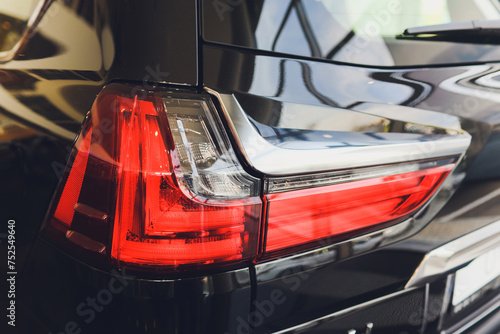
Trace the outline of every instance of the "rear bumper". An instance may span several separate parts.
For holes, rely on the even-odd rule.
[[[500,332],[500,295],[498,295],[466,317],[449,328],[441,332],[441,334],[455,334],[466,333],[489,334],[496,334]]]
[[[428,253],[422,260],[403,290],[380,297],[283,329],[273,332],[278,334],[290,333],[319,332],[346,333],[350,330],[354,330],[358,333],[367,333],[369,328],[386,333],[400,333],[405,331],[409,333],[439,333],[443,334],[462,333],[473,329],[478,333],[498,333],[499,322],[500,296],[497,283],[493,289],[482,289],[477,293],[478,297],[471,301],[469,305],[454,311],[451,302],[454,290],[455,274],[457,270],[465,267],[477,257],[499,246],[500,234],[500,221],[496,221],[445,244]],[[392,262],[396,267],[398,262]]]
[[[470,252],[477,249],[473,244],[484,244],[481,238],[476,238],[474,243],[467,243],[468,247],[456,250],[464,261],[409,284],[418,272],[422,270],[429,256],[422,257],[421,253],[387,247],[364,255],[340,260],[323,261],[329,254],[320,250],[310,253],[308,258],[297,262],[279,261],[266,263],[267,268],[273,267],[272,273],[260,265],[241,268],[222,273],[202,273],[198,276],[163,280],[139,278],[128,273],[106,272],[88,266],[68,256],[41,239],[35,243],[31,258],[21,279],[19,300],[27,314],[32,315],[31,328],[26,333],[62,332],[68,328],[81,329],[81,333],[108,333],[112,330],[124,333],[296,333],[346,333],[352,329],[362,334],[372,325],[374,332],[389,333],[458,333],[466,329],[494,330],[500,303],[499,291],[490,291],[459,313],[453,314],[449,307],[452,277],[456,269],[464,266],[475,257]],[[443,245],[433,251],[445,248],[481,234],[475,231]],[[499,220],[483,228],[490,230],[500,226]],[[494,238],[498,233],[482,235],[484,240]],[[339,247],[338,252],[347,251]]]
[[[33,252],[20,281],[18,301],[29,316],[33,328],[25,333],[54,333],[65,332],[100,333],[224,333],[237,326],[237,319],[245,316],[250,312],[251,286],[249,268],[243,268],[223,273],[202,275],[195,277],[176,279],[154,280],[138,278],[136,274],[124,272],[106,272],[88,266],[68,256],[42,240],[37,240],[33,247]],[[20,314],[18,323],[25,321]]]
[[[472,334],[495,334],[500,332],[500,309],[497,308],[494,312],[487,317],[483,319],[474,326],[470,328],[469,332]]]

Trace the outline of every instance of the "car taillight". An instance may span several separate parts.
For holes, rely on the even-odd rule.
[[[239,163],[210,94],[158,88],[149,92],[127,84],[110,84],[101,91],[86,119],[51,205],[43,231],[48,238],[71,251],[123,267],[169,271],[176,271],[203,266],[232,264],[296,252],[340,239],[358,235],[402,221],[421,208],[455,166],[456,157],[295,176],[257,178],[247,173]]]
[[[143,96],[130,95],[133,86],[111,84],[100,93],[84,124],[81,134],[72,153],[72,158],[65,171],[47,228],[64,235],[65,239],[85,249],[108,256],[120,265],[145,266],[149,265],[176,268],[186,265],[197,265],[240,261],[251,258],[257,254],[261,210],[260,181],[246,173],[239,165],[217,113],[208,95],[173,92],[153,93],[142,91]]]
[[[298,246],[317,241],[367,229],[372,229],[387,223],[400,221],[412,213],[425,202],[453,168],[456,165],[449,160],[442,160],[440,166],[428,167],[439,163],[414,164],[414,171],[375,177],[370,177],[369,172],[365,174],[366,179],[349,181],[337,182],[335,178],[331,179],[334,184],[310,188],[287,191],[287,187],[293,189],[295,185],[293,180],[271,180],[272,186],[268,187],[269,191],[282,191],[275,193],[268,193],[265,197],[267,219],[266,252],[272,252],[282,250],[288,251]],[[309,183],[319,182],[313,178],[308,180],[300,180],[294,181],[304,187]],[[329,177],[321,176],[323,185]],[[402,170],[410,169],[411,165],[403,166]],[[374,170],[375,175],[385,170]],[[385,171],[391,174],[391,168],[387,167]],[[355,174],[349,177],[356,179]]]

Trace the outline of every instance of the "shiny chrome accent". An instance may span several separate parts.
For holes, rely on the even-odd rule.
[[[256,264],[255,266],[257,281],[259,283],[276,279],[282,277],[292,269],[296,272],[301,272],[321,267],[333,262],[347,258],[367,252],[394,242],[405,236],[409,235],[415,232],[419,227],[415,225],[413,219],[408,219],[400,223],[359,237],[358,237],[331,245],[294,255]]]
[[[106,222],[108,217],[106,213],[96,209],[88,205],[81,203],[75,203],[74,208],[75,212],[77,212],[90,218],[99,220],[103,222]]]
[[[438,325],[437,324],[437,329],[438,331],[442,329],[443,327],[445,316],[448,309],[448,307],[452,298],[454,285],[455,278],[455,274],[451,274],[447,276],[447,277],[445,289],[442,303],[441,308]]]
[[[389,137],[384,134],[378,134],[380,138],[367,137],[369,144],[355,146],[331,147],[333,142],[343,141],[342,138],[324,138],[316,141],[304,140],[300,138],[287,142],[285,146],[277,146],[272,144],[260,135],[248,118],[233,94],[220,94],[210,89],[206,88],[208,92],[218,99],[225,117],[232,132],[239,149],[249,164],[256,170],[264,174],[272,176],[278,176],[352,168],[405,162],[449,156],[462,156],[470,144],[470,136],[459,128],[458,118],[434,112],[398,106],[372,103],[361,104],[354,107],[361,112],[376,115],[380,114],[389,115],[406,115],[402,118],[421,124],[418,120],[423,120],[431,126],[452,129],[457,135],[428,135],[413,136],[391,133]]]
[[[12,60],[27,42],[31,37],[37,26],[40,22],[42,20],[43,16],[50,6],[53,0],[40,0],[34,9],[28,21],[27,22],[26,27],[20,39],[14,46],[11,50],[0,52],[0,62],[6,62]]]
[[[78,232],[72,230],[68,230],[66,233],[66,238],[71,241],[79,245],[84,248],[98,253],[102,253],[106,251],[106,247],[105,245],[94,240]]]
[[[441,331],[440,334],[458,334],[465,333],[468,329],[477,324],[482,320],[495,311],[500,308],[500,294],[481,308],[477,310],[459,322],[459,323],[452,327]]]
[[[500,244],[500,219],[488,225],[463,236],[433,250],[426,255],[406,285],[406,288],[420,286],[431,281],[435,277],[452,271],[467,264],[482,254],[495,248]]]
[[[332,313],[316,319],[285,329],[272,333],[274,334],[295,333],[299,333],[311,328],[315,327],[328,322],[335,320],[340,317],[348,314],[356,312],[364,308],[372,306],[390,299],[412,291],[417,290],[417,288],[412,288],[407,290],[403,290],[390,294],[374,299],[364,303],[359,304],[355,306],[347,308],[337,312]],[[372,330],[368,326],[370,324],[367,324],[367,330]]]

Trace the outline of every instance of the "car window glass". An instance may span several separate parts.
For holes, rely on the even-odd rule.
[[[364,65],[389,66],[462,62],[497,59],[499,46],[491,44],[473,44],[436,41],[406,40],[397,38],[406,28],[477,19],[500,19],[500,2],[496,0],[298,0],[212,1],[204,0],[203,5],[203,34],[205,39],[210,41],[299,56],[317,58]]]

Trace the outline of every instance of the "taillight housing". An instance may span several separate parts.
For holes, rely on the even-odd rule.
[[[86,118],[54,197],[43,228],[44,235],[72,254],[109,265],[159,272],[173,272],[245,263],[267,259],[325,245],[398,223],[412,215],[425,204],[456,165],[458,157],[442,157],[429,160],[303,175],[255,177],[245,170],[239,162],[216,106],[208,93],[164,88],[142,89],[132,85],[113,83],[105,87],[99,94]]]
[[[347,173],[322,174],[305,178],[284,178],[268,179],[265,200],[267,223],[265,249],[265,253],[282,252],[289,252],[314,243],[322,245],[350,236],[369,232],[382,227],[399,222],[407,218],[425,203],[455,166],[454,158],[425,162],[354,170]]]
[[[261,205],[259,180],[245,172],[239,164],[220,119],[208,95],[175,91],[139,91],[133,86],[111,83],[99,95],[85,121],[60,184],[46,228],[52,236],[62,238],[86,250],[110,259],[119,266],[150,267],[177,270],[187,267],[243,261],[256,257],[259,240]]]

